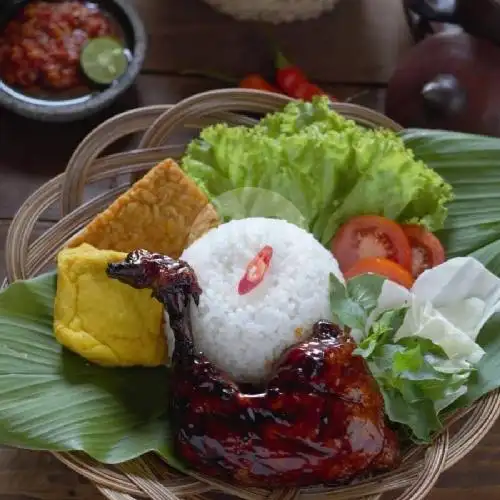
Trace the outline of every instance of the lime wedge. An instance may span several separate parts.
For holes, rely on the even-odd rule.
[[[88,41],[83,48],[80,55],[80,63],[82,70],[89,79],[98,84],[110,84],[126,72],[128,65],[128,59],[123,46],[116,39],[109,37],[99,37]]]

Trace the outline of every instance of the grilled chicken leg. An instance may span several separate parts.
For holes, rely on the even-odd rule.
[[[399,464],[399,446],[394,432],[386,425],[382,397],[362,358],[354,355],[355,342],[336,325],[323,321],[317,322],[309,339],[290,348],[282,354],[266,387],[260,392],[244,391],[194,347],[192,338],[190,316],[192,304],[198,304],[201,291],[194,272],[187,263],[143,251],[135,251],[122,263],[108,265],[108,275],[138,288],[151,288],[155,297],[165,305],[176,340],[172,363],[171,408],[176,450],[194,468],[206,474],[258,487],[302,486],[350,480],[357,475],[386,470]]]

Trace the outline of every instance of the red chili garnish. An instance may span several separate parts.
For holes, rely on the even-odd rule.
[[[250,262],[247,267],[245,273],[238,286],[238,291],[239,295],[247,294],[260,284],[269,268],[270,262],[273,255],[273,250],[271,246],[265,245]]]
[[[307,101],[311,101],[314,96],[318,96],[327,95],[332,101],[336,101],[336,99],[328,94],[318,86],[310,82],[307,77],[300,68],[291,64],[280,52],[277,53],[276,66],[277,70],[276,75],[276,80],[279,86],[285,93],[291,97]]]

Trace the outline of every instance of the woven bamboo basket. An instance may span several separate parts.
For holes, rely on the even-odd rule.
[[[7,278],[4,285],[15,280],[32,277],[52,263],[56,254],[68,238],[80,230],[98,213],[129,187],[133,179],[167,157],[180,159],[186,144],[171,144],[172,133],[185,129],[195,130],[219,121],[235,124],[251,125],[255,123],[253,116],[281,109],[290,100],[286,97],[257,91],[232,89],[206,92],[187,99],[175,105],[162,105],[136,109],[114,117],[98,127],[84,139],[72,156],[65,172],[42,186],[26,200],[14,218],[6,241]],[[187,475],[180,474],[154,453],[126,463],[112,466],[98,463],[82,453],[55,453],[56,457],[76,472],[92,481],[103,495],[112,500],[131,500],[145,498],[156,500],[176,500],[185,498],[201,500],[224,495],[245,500],[292,500],[300,497],[308,500],[333,499],[337,500],[358,499],[375,500],[390,492],[399,491],[398,500],[416,500],[425,498],[442,472],[450,468],[475,447],[488,432],[500,414],[500,393],[496,390],[468,409],[455,414],[446,424],[445,430],[428,447],[415,447],[407,452],[399,469],[386,474],[340,487],[268,490],[241,487],[192,472]],[[333,103],[332,107],[338,112],[366,127],[384,127],[397,131],[401,128],[385,116],[366,108],[351,104]],[[61,220],[36,239],[32,238],[33,231],[42,214],[53,204],[60,204]],[[103,156],[103,151],[118,139],[137,132],[143,133],[139,146],[129,151]],[[127,180],[85,201],[85,189],[96,182],[123,177]]]

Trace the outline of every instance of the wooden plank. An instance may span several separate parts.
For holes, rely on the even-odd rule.
[[[4,448],[0,448],[0,498],[12,500],[20,496],[42,500],[64,500],[68,499],[79,500],[103,500],[102,496],[94,486],[88,481],[69,469],[49,453],[37,452]]]
[[[249,72],[260,71],[271,75],[273,68],[273,43],[278,46],[312,78],[320,82],[337,83],[386,83],[393,71],[398,60],[413,44],[404,18],[401,0],[342,0],[333,11],[316,20],[279,25],[237,21],[214,10],[199,0],[134,0],[148,30],[150,44],[144,70],[158,72],[177,72],[189,69],[221,72],[231,76],[240,77]]]

